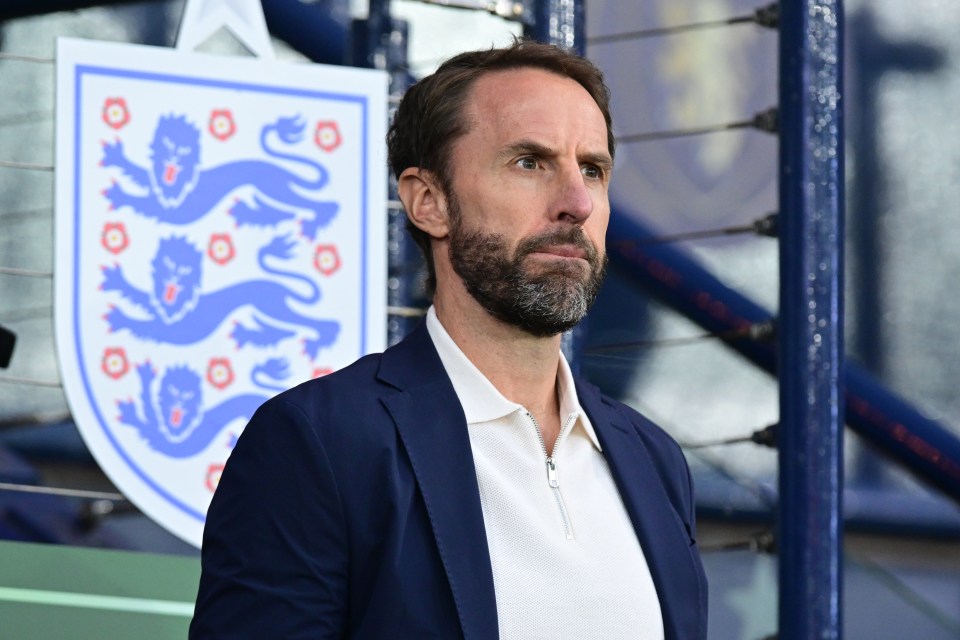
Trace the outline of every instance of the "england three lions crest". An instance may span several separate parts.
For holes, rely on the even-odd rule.
[[[199,55],[145,47],[65,40],[58,48],[56,334],[64,386],[77,426],[104,471],[138,507],[180,537],[199,546],[205,512],[228,454],[254,411],[273,394],[312,377],[324,375],[385,344],[385,79],[380,73]]]

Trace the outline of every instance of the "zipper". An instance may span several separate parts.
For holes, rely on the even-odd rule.
[[[559,480],[555,458],[548,454],[546,446],[540,427],[532,413],[526,411],[527,415],[535,426],[535,430],[545,458],[548,485],[552,490],[558,506],[566,540],[574,540],[574,534],[560,489]],[[571,414],[560,430],[553,452],[556,453],[556,448],[575,420],[575,416]]]

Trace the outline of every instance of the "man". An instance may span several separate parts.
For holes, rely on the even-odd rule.
[[[278,396],[261,407],[238,441],[209,510],[203,546],[203,569],[192,638],[639,638],[704,639],[707,588],[695,543],[690,477],[679,448],[667,435],[635,412],[572,377],[559,349],[560,333],[581,320],[598,292],[605,265],[604,236],[609,215],[608,190],[614,152],[606,86],[593,64],[554,47],[523,41],[508,48],[460,54],[407,92],[389,134],[390,160],[414,236],[426,254],[435,296],[426,321],[397,346]]]

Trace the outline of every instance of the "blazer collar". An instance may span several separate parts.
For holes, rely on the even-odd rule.
[[[383,354],[378,378],[398,391],[382,396],[381,401],[394,420],[424,500],[439,552],[450,585],[465,638],[485,639],[498,637],[497,612],[493,579],[473,457],[463,410],[424,325],[422,321],[406,339]]]
[[[641,545],[659,596],[666,638],[675,640],[702,637],[703,630],[699,629],[700,612],[705,603],[700,588],[699,574],[688,533],[664,488],[648,449],[635,429],[610,401],[602,397],[596,387],[578,380],[577,387],[580,403],[591,419],[623,501]]]

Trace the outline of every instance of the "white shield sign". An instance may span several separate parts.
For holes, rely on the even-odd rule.
[[[140,46],[61,40],[58,47],[56,244],[55,316],[59,359],[69,406],[88,446],[110,479],[142,510],[178,536],[199,546],[205,513],[223,465],[245,423],[264,400],[286,387],[332,371],[384,345],[386,332],[385,173],[386,75],[375,71],[220,57]]]

